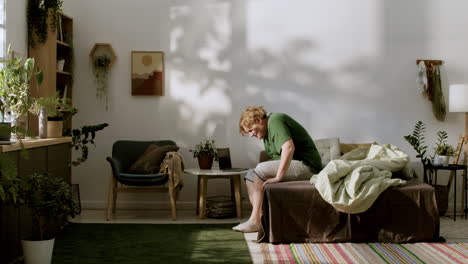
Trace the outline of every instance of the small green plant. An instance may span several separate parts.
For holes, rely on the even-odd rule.
[[[411,135],[404,136],[404,139],[413,147],[417,154],[416,157],[420,159],[424,166],[425,165],[430,165],[432,164],[431,159],[426,157],[427,148],[428,147],[424,145],[425,137],[424,135],[425,131],[425,125],[422,121],[418,121],[415,125],[413,132]]]
[[[434,149],[435,153],[435,155],[446,156],[452,156],[456,153],[455,152],[454,148],[450,145],[446,143],[446,141],[448,138],[447,132],[445,131],[438,131],[437,134],[437,139],[436,148]]]
[[[51,117],[51,119],[59,119],[64,116],[64,112],[68,112],[73,111],[73,107],[72,107],[68,98],[60,98],[59,93],[57,92],[53,95],[48,97],[34,98],[32,104],[29,111],[35,115],[39,115],[39,113],[42,107],[45,107],[48,117]]]
[[[215,144],[215,140],[211,140],[207,139],[203,142],[201,142],[194,147],[194,149],[191,149],[188,151],[193,152],[193,157],[196,158],[200,156],[212,156],[216,158],[217,158],[217,149]]]
[[[60,227],[57,228],[56,223],[66,223],[68,216],[74,217],[77,208],[77,204],[73,198],[71,187],[64,179],[58,176],[43,174],[31,174],[20,181],[21,190],[20,199],[21,203],[31,209],[34,222],[34,230],[32,240],[44,240],[54,238]]]

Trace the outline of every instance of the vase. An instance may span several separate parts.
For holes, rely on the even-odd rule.
[[[38,120],[39,124],[39,128],[38,135],[39,133],[39,138],[47,138],[47,133],[48,125],[47,127],[48,122],[47,117],[47,112],[45,107],[41,107],[39,114]]]
[[[27,129],[27,115],[17,116],[16,114],[14,115],[13,126],[15,126],[15,132],[13,135],[14,138],[19,139],[24,139]]]
[[[213,164],[213,156],[211,155],[204,155],[202,156],[198,156],[198,162],[200,169],[211,169]]]

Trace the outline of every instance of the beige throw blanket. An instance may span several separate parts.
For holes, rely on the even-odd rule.
[[[168,152],[165,157],[161,165],[160,172],[169,174],[169,196],[177,198],[179,192],[183,186],[183,180],[182,175],[183,177],[184,167],[183,158],[176,152]]]
[[[408,164],[409,160],[408,155],[392,145],[379,145],[375,144],[368,149],[358,148],[344,155],[342,159],[330,161],[318,175],[314,175],[310,181],[317,188],[323,199],[329,203],[339,211],[353,214],[363,212],[370,208],[379,195],[390,186],[404,185],[406,181],[399,179],[391,179],[392,173],[403,169]]]

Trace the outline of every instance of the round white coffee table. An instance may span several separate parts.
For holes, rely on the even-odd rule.
[[[191,168],[183,170],[187,173],[198,176],[197,185],[197,200],[196,213],[200,219],[204,219],[205,217],[206,196],[207,190],[207,181],[210,179],[214,179],[223,178],[230,179],[231,187],[231,199],[235,202],[236,206],[236,213],[238,218],[242,218],[241,198],[240,175],[245,173],[249,170],[246,169],[241,171],[228,171],[216,169],[208,169]]]

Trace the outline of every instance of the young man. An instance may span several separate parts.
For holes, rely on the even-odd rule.
[[[249,198],[252,205],[252,212],[248,221],[234,227],[233,230],[244,232],[258,232],[260,229],[260,223],[261,209],[265,185],[284,181],[307,180],[314,174],[318,173],[322,168],[321,158],[312,139],[305,129],[296,121],[288,115],[280,113],[273,113],[268,115],[261,105],[258,107],[249,107],[242,113],[239,123],[239,128],[242,135],[247,135],[263,140],[266,153],[273,160],[259,163],[254,170],[249,170],[245,177]]]

